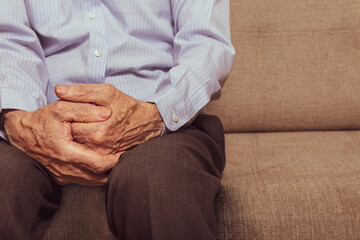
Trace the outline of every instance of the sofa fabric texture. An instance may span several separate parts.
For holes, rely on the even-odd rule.
[[[223,89],[222,98],[209,104],[206,112],[219,116],[224,124],[227,164],[222,180],[222,189],[215,200],[219,240],[260,239],[360,239],[360,187],[360,130],[360,78],[360,0],[267,0],[231,0],[231,18],[232,40],[237,52],[233,69]],[[87,188],[73,185],[65,187],[60,209],[53,220],[45,239],[114,239],[106,224],[104,188]]]
[[[236,49],[236,57],[230,76],[223,89],[221,100],[210,105],[210,112],[219,116],[223,121],[226,132],[263,131],[316,130],[360,129],[360,76],[360,1],[354,0],[300,0],[231,0],[231,19],[232,41]]]
[[[219,239],[345,239],[360,239],[359,223],[360,193],[360,163],[360,131],[337,131],[327,132],[318,132],[255,133],[243,134],[226,134],[227,150],[227,167],[223,175],[223,188],[219,195],[216,208],[218,220]]]

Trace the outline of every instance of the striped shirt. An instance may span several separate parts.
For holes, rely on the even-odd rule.
[[[212,99],[219,97],[220,90],[232,66],[234,55],[234,49],[230,41],[229,18],[229,0],[75,0],[1,0],[0,5],[0,109],[17,109],[33,111],[57,100],[54,90],[55,84],[98,83],[110,83],[125,93],[141,101],[152,102],[156,104],[168,130],[175,131],[187,123]]]

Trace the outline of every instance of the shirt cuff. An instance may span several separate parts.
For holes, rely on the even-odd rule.
[[[0,114],[0,138],[4,139],[4,140],[8,141],[8,137],[4,129],[4,123],[3,119],[4,121],[2,114],[1,116],[1,111]]]
[[[1,88],[0,91],[0,114],[3,109],[15,109],[27,111],[31,112],[36,110],[39,108],[43,107],[39,100],[35,97],[31,95],[27,95],[22,92],[17,91],[10,89]],[[8,142],[8,138],[6,133],[4,130],[2,125],[0,125],[0,137]]]
[[[31,95],[28,95],[25,93],[10,89],[1,88],[0,91],[0,112],[4,109],[17,109],[31,112],[36,110],[44,106],[38,98]]]
[[[166,126],[165,124],[164,124],[162,132],[160,136],[166,135],[167,134],[171,132]]]
[[[7,136],[5,132],[2,130],[0,130],[0,138],[4,139],[5,141],[9,141]]]
[[[171,87],[165,92],[156,98],[153,102],[155,102],[166,127],[166,132],[175,131],[189,123],[203,108],[210,100],[213,94],[221,90],[220,85],[217,81],[213,79],[208,75],[202,79],[211,79],[210,81],[196,81],[194,77],[189,74],[185,74],[175,87]]]

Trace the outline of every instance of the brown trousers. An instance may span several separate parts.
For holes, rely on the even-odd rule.
[[[131,239],[138,240],[147,239],[166,240],[171,239],[204,240],[216,239],[216,232],[214,206],[214,199],[220,187],[220,174],[225,165],[224,148],[224,136],[221,123],[217,117],[205,115],[199,115],[191,125],[179,131],[153,139],[132,149],[121,156],[118,163],[112,170],[106,187],[107,191],[107,213],[110,229],[121,239]],[[59,205],[61,194],[61,187],[56,184],[40,164],[22,152],[3,141],[0,141],[0,239],[8,240],[42,239]]]

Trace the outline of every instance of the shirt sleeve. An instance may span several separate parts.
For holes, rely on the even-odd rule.
[[[174,43],[174,67],[169,71],[171,86],[169,89],[156,98],[155,102],[163,119],[167,129],[163,133],[170,131],[175,131],[191,121],[204,106],[211,100],[220,97],[221,86],[223,85],[230,71],[234,59],[235,51],[231,43],[230,35],[229,12],[229,0],[199,0],[195,1],[185,0],[171,0],[172,15],[173,17],[175,34]]]
[[[47,88],[48,80],[48,75],[44,59],[45,59],[41,44],[36,34],[31,27],[27,15],[25,1],[19,0],[2,0],[0,6],[0,112],[4,109],[19,109],[27,111],[33,111],[46,105],[47,101],[45,93]],[[0,135],[3,139],[5,136],[4,132],[0,130]]]

